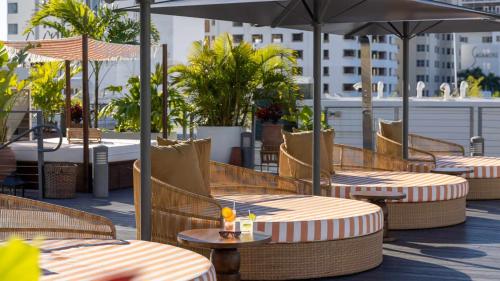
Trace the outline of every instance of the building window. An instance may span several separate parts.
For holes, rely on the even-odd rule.
[[[323,36],[323,42],[325,42],[325,43],[329,42],[329,34],[328,33],[324,33]]]
[[[426,48],[425,46],[427,46],[422,44],[417,44],[417,52],[425,52]]]
[[[440,65],[439,61],[435,61],[434,66],[435,68],[439,68],[440,66]]]
[[[356,39],[355,36],[345,35],[343,36],[344,40],[355,40]]]
[[[386,37],[382,35],[380,36],[374,36],[376,35],[372,36],[372,42],[375,43],[386,43]]]
[[[239,22],[233,22],[232,25],[234,27],[242,27],[243,25],[243,23]]]
[[[17,35],[18,33],[18,24],[8,24],[8,34],[11,35]]]
[[[323,76],[329,76],[329,67],[323,67]]]
[[[303,73],[303,67],[296,67],[295,70],[296,75],[302,75]]]
[[[292,36],[292,41],[295,42],[302,42],[303,40],[303,33],[293,33]]]
[[[18,3],[8,3],[8,14],[17,14],[18,12]]]
[[[416,66],[419,67],[425,67],[425,60],[417,60],[416,62]]]
[[[441,76],[435,76],[434,78],[434,82],[437,83],[439,83],[440,77]]]
[[[492,43],[492,36],[485,36],[483,37],[482,38],[482,43]]]
[[[329,93],[329,84],[328,83],[324,83],[323,86],[323,93]]]
[[[329,58],[329,50],[323,50],[323,58],[324,60],[328,60]]]
[[[356,68],[354,67],[346,66],[348,67],[343,67],[343,73],[346,74],[356,74]]]
[[[440,48],[436,46],[434,49],[435,49],[435,53],[438,54],[439,54],[440,50]]]
[[[211,25],[214,26],[215,26],[216,22],[216,20],[211,20]]]
[[[353,88],[354,84],[350,83],[347,83],[342,85],[343,91],[355,91],[354,86]]]
[[[233,34],[233,42],[237,44],[240,43],[244,40],[244,36],[241,34]]]
[[[344,49],[343,52],[343,56],[346,57],[355,57],[356,55],[356,51],[352,49]]]
[[[460,37],[459,41],[463,43],[468,43],[468,37],[460,36]]]
[[[295,53],[296,58],[299,59],[303,59],[303,50],[296,50]]]
[[[417,74],[416,79],[418,83],[420,81],[425,82],[425,75],[418,75]]]
[[[283,41],[283,34],[272,34],[272,43],[282,43]]]
[[[263,35],[261,34],[253,34],[252,37],[252,42],[256,44],[259,44],[263,42]]]

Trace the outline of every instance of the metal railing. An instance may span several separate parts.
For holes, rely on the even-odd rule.
[[[57,151],[62,145],[63,136],[59,128],[55,126],[51,125],[46,125],[42,124],[43,116],[42,112],[38,111],[11,111],[11,113],[25,113],[29,114],[36,113],[37,115],[37,124],[33,127],[18,134],[10,140],[0,145],[0,150],[4,149],[14,143],[25,140],[27,136],[29,140],[30,139],[37,139],[37,167],[38,189],[38,196],[41,200],[43,198],[44,182],[44,153]],[[51,148],[44,148],[44,130],[54,130],[57,135],[59,140],[56,146]],[[18,167],[16,163],[16,170]]]

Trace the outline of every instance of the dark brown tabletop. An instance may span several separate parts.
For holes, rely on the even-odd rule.
[[[434,173],[451,175],[460,176],[458,175],[468,174],[474,171],[473,170],[472,168],[460,167],[437,167],[433,169],[432,168],[431,172]]]
[[[406,198],[406,194],[401,192],[394,192],[396,191],[391,192],[387,191],[352,191],[350,195],[352,199],[357,199],[378,200],[398,200]]]
[[[193,230],[189,230],[179,233],[177,237],[179,242],[187,246],[214,249],[226,249],[250,247],[271,242],[271,236],[261,232],[245,233],[241,233],[240,238],[222,238],[219,233],[220,229],[195,229]]]

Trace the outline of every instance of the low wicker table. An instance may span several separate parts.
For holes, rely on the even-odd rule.
[[[257,218],[253,225],[255,231],[263,232],[271,236],[272,242],[263,246],[249,247],[240,249],[241,257],[241,277],[245,280],[283,280],[316,278],[337,276],[356,273],[371,269],[379,265],[382,261],[383,214],[380,207],[366,202],[348,199],[301,195],[228,195],[215,197],[222,206],[233,207],[233,201],[236,206],[237,216],[245,216],[250,211],[256,214]]]
[[[469,174],[473,172],[473,170],[472,168],[452,167],[437,167],[431,170],[432,174],[433,173],[449,175],[456,176],[465,176],[463,175]]]
[[[397,240],[389,235],[388,222],[388,213],[386,201],[389,200],[400,200],[406,198],[406,194],[399,192],[370,191],[355,191],[350,193],[351,199],[361,200],[365,200],[371,203],[378,205],[382,209],[384,216],[384,242],[391,242]]]
[[[253,247],[263,244],[269,243],[271,240],[271,236],[261,232],[247,233],[242,233],[239,238],[230,237],[228,238],[222,238],[219,234],[220,229],[196,229],[184,231],[178,234],[178,241],[183,245],[190,247],[206,248],[211,249],[211,261],[214,265],[218,281],[240,281],[240,254],[238,248]]]

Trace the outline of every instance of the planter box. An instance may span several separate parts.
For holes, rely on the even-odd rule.
[[[240,147],[240,142],[241,134],[244,128],[235,126],[233,127],[207,127],[203,126],[197,128],[197,138],[201,139],[206,138],[211,138],[211,160],[224,163],[229,163],[231,151],[232,147]]]

